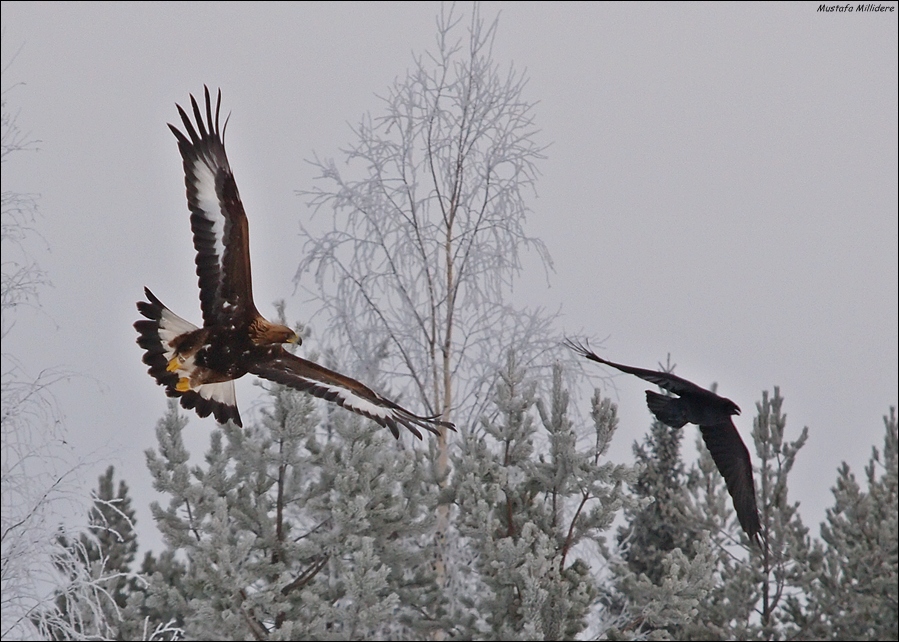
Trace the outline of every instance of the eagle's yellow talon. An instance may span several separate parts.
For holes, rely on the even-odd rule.
[[[174,372],[180,368],[182,362],[180,358],[176,356],[169,360],[166,369],[169,372]]]
[[[190,383],[188,378],[182,376],[178,381],[175,387],[177,391],[182,392],[186,392],[190,390]]]

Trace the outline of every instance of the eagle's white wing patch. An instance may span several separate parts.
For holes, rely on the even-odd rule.
[[[216,178],[220,170],[231,171],[226,167],[220,169],[214,158],[205,153],[197,157],[193,164],[193,172],[192,183],[196,190],[197,205],[198,209],[195,213],[200,214],[211,223],[214,236],[214,248],[218,265],[222,268],[224,259],[225,217],[216,188]]]
[[[199,329],[195,325],[177,315],[166,307],[162,307],[161,316],[159,323],[159,338],[166,343],[170,342],[176,337],[181,335]]]
[[[451,422],[442,421],[434,416],[419,416],[383,397],[356,380],[291,354],[281,348],[272,350],[267,359],[262,359],[250,368],[250,372],[269,380],[277,382],[337,404],[353,412],[370,418],[389,429],[395,437],[399,437],[399,426],[403,426],[420,439],[422,437],[419,427],[438,435],[442,434],[440,428],[456,430]]]
[[[236,398],[235,387],[233,381],[229,381],[219,383],[203,384],[193,389],[204,398],[219,402],[229,406],[236,406]]]
[[[356,394],[347,388],[326,384],[309,378],[301,377],[304,381],[308,382],[311,388],[321,392],[316,395],[333,401],[346,408],[369,417],[385,419],[389,417],[395,420],[399,419],[393,410],[377,404]]]

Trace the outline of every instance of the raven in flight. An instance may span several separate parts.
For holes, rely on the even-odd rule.
[[[622,365],[603,359],[581,344],[567,339],[568,347],[590,360],[607,365],[650,382],[678,396],[674,398],[646,390],[647,405],[659,421],[673,428],[681,428],[688,422],[699,426],[705,443],[718,469],[724,478],[741,526],[751,540],[760,546],[759,535],[761,528],[756,501],[752,467],[749,453],[730,417],[741,413],[740,409],[734,402],[672,374]]]

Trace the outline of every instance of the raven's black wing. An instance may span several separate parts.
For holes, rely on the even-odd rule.
[[[724,478],[741,526],[751,540],[758,544],[761,527],[756,500],[753,473],[749,452],[731,420],[717,424],[700,426],[704,442],[708,448],[718,469]]]
[[[613,367],[623,372],[634,375],[658,386],[674,394],[681,395],[695,393],[714,394],[709,391],[693,383],[672,374],[639,368],[619,364],[603,359],[582,344],[566,338],[566,345],[570,348],[588,359]]]

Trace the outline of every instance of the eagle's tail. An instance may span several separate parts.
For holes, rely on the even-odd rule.
[[[242,426],[237,407],[233,381],[210,383],[191,386],[189,377],[193,361],[181,362],[173,345],[173,340],[181,335],[195,331],[197,327],[175,314],[160,302],[149,289],[144,288],[148,301],[137,302],[138,311],[146,318],[135,322],[134,326],[139,334],[137,342],[144,351],[143,362],[149,366],[148,373],[165,388],[167,396],[178,397],[183,408],[194,409],[201,418],[213,414],[219,423],[226,423],[229,419]]]

